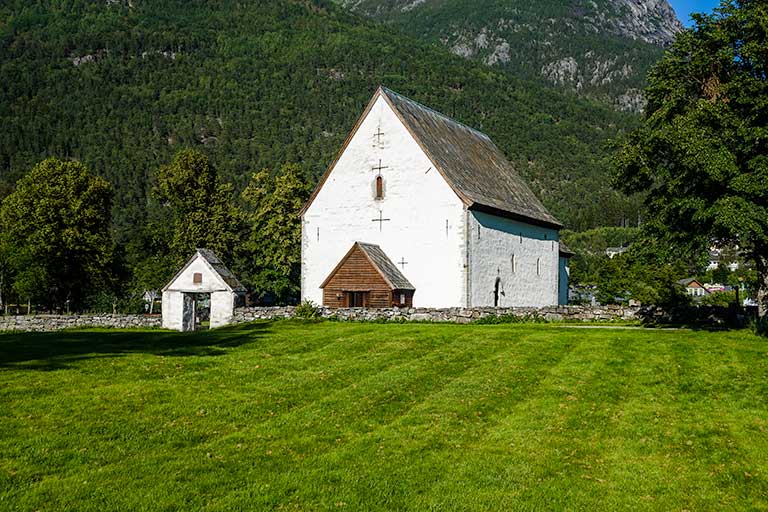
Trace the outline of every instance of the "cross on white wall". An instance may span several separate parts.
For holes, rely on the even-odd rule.
[[[392,219],[387,218],[383,218],[383,213],[380,209],[380,215],[378,219],[372,219],[372,222],[379,222],[380,226],[380,231],[384,230],[383,229],[383,222],[389,221]]]
[[[375,138],[377,138],[377,141],[380,145],[381,141],[381,138],[384,134],[381,130],[380,124],[377,129],[377,131],[374,135]]]
[[[379,159],[379,163],[377,167],[373,167],[372,169],[373,171],[377,171],[377,174],[380,175],[382,170],[388,168],[388,166],[382,166],[382,161],[383,160]]]

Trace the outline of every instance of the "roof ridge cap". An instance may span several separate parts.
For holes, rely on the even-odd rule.
[[[488,141],[493,143],[491,138],[483,132],[449,116],[435,109],[390,89],[383,86],[379,88],[386,94],[392,94],[401,98],[423,109],[431,112],[450,122],[477,134]]]

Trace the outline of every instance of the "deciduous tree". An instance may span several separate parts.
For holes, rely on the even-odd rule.
[[[301,220],[299,216],[301,208],[311,192],[311,187],[299,166],[294,164],[285,164],[274,177],[265,169],[253,174],[250,183],[242,195],[247,211],[247,218],[251,232],[246,244],[246,252],[251,259],[252,268],[249,279],[259,299],[271,293],[278,301],[284,302],[298,295],[300,287],[301,247]]]
[[[110,230],[111,220],[112,190],[110,184],[101,178],[90,174],[84,165],[75,161],[66,161],[50,158],[38,164],[18,182],[16,190],[5,198],[0,209],[1,241],[8,263],[14,274],[14,288],[19,297],[61,307],[69,300],[76,308],[88,292],[108,284],[114,246]]]
[[[207,156],[195,150],[184,150],[176,154],[171,164],[160,168],[155,173],[155,196],[172,211],[173,231],[169,244],[171,254],[178,265],[189,257],[197,247],[212,249],[224,262],[230,259],[239,240],[239,211],[233,200],[233,190],[231,184],[219,182],[215,168],[210,164]]]
[[[738,245],[759,273],[758,295],[760,316],[764,318],[768,309],[768,79],[768,6],[764,1],[744,0],[724,0],[715,14],[694,16],[695,26],[679,35],[672,47],[650,73],[646,95],[648,102],[643,125],[631,134],[615,158],[617,184],[627,192],[647,191],[648,218],[645,227],[647,233],[665,242],[671,251],[704,250],[714,241],[722,245]]]

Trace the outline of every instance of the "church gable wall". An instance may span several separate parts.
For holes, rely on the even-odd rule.
[[[379,97],[349,143],[330,174],[303,216],[302,233],[302,297],[319,304],[323,302],[323,292],[319,287],[356,241],[378,244],[416,289],[414,307],[461,307],[466,302],[464,205],[436,169],[383,98]],[[377,199],[376,178],[381,175],[383,198]]]
[[[559,233],[555,230],[531,225],[470,210],[468,217],[470,282],[470,307],[496,306],[501,307],[543,307],[558,304],[559,258]]]

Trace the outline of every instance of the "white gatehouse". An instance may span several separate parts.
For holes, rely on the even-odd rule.
[[[232,323],[234,309],[244,299],[245,289],[230,271],[223,264],[213,252],[207,249],[198,249],[186,264],[162,290],[162,324],[164,328],[182,331],[193,331],[202,328],[208,323],[210,328],[220,327]]]

